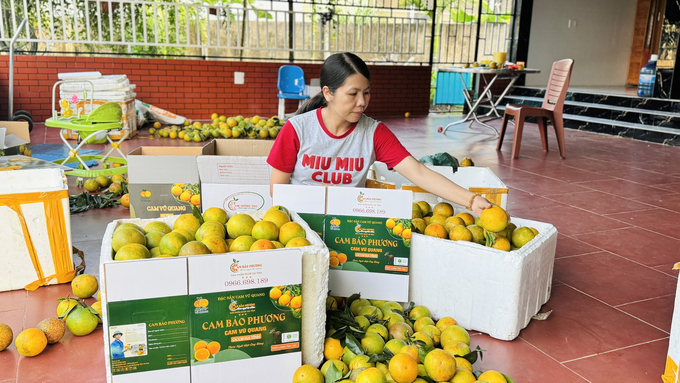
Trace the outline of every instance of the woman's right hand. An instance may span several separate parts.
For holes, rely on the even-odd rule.
[[[482,211],[486,209],[490,208],[493,206],[488,200],[483,197],[478,195],[474,198],[472,202],[471,209],[475,214],[477,217],[481,217]]]

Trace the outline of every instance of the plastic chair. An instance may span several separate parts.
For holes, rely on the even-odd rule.
[[[569,83],[574,60],[570,59],[564,59],[553,63],[549,78],[549,82],[545,92],[545,96],[541,107],[508,104],[506,107],[498,142],[496,150],[500,150],[502,145],[508,122],[510,116],[515,116],[515,126],[512,153],[513,158],[517,159],[519,155],[523,126],[526,117],[536,117],[544,151],[548,152],[547,131],[547,119],[550,119],[554,127],[556,133],[560,156],[565,159],[565,150],[563,116],[563,108]]]
[[[276,95],[279,99],[278,116],[281,120],[285,118],[285,99],[294,99],[299,100],[298,109],[302,104],[303,100],[309,99],[309,95],[303,94],[305,90],[305,85],[304,72],[300,67],[292,65],[284,65],[279,68],[277,87],[280,92]]]

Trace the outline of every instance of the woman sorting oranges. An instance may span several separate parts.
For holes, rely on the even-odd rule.
[[[288,120],[281,130],[266,161],[273,167],[270,185],[279,184],[330,185],[364,187],[370,165],[375,161],[382,161],[421,188],[442,198],[469,208],[479,217],[483,210],[492,206],[486,199],[459,186],[417,161],[401,144],[392,132],[382,123],[363,114],[368,106],[370,98],[370,72],[364,61],[354,54],[345,52],[332,55],[326,59],[321,69],[320,80],[322,91],[304,104],[295,116]]]

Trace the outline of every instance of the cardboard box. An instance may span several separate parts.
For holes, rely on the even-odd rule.
[[[191,344],[217,342],[220,346],[220,351],[203,362],[192,358],[191,379],[192,383],[223,381],[279,381],[283,377],[292,377],[301,363],[301,310],[282,305],[269,297],[272,291],[282,286],[284,291],[290,291],[299,297],[302,287],[302,254],[299,248],[275,251],[265,251],[189,257],[189,299],[196,306],[191,315]],[[261,368],[265,362],[268,368]]]
[[[178,333],[178,338],[168,343],[160,339],[154,342],[138,342],[147,353],[135,358],[135,362],[150,362],[143,369],[112,372],[113,361],[110,347],[104,348],[108,382],[140,382],[161,381],[188,382],[192,381],[193,344],[191,340],[191,320],[196,315],[194,302],[204,294],[214,294],[216,280],[225,285],[225,272],[231,269],[232,263],[251,264],[249,256],[259,254],[289,254],[290,249],[280,249],[263,252],[229,253],[222,255],[208,255],[194,258],[207,258],[195,265],[189,265],[187,257],[157,258],[129,261],[113,261],[111,241],[115,228],[123,223],[134,223],[143,227],[153,221],[163,221],[172,227],[177,216],[154,219],[128,219],[113,221],[108,225],[103,238],[100,259],[100,285],[104,324],[104,338],[107,345],[112,344],[113,326],[130,326],[134,334],[142,334],[142,326],[131,326],[146,323],[146,340],[153,331],[165,329]],[[292,219],[302,225],[312,246],[297,249],[302,252],[302,308],[300,349],[286,354],[289,359],[297,353],[295,364],[287,358],[286,363],[293,363],[282,370],[295,369],[302,363],[320,366],[323,359],[323,345],[325,337],[326,301],[328,289],[328,250],[320,239],[297,214],[292,213]],[[256,358],[233,367],[232,371],[244,366],[243,371],[252,374],[256,370],[250,367]],[[230,263],[225,270],[210,266],[211,262]],[[269,374],[278,369],[260,369],[259,373]],[[164,324],[156,320],[160,315],[170,319]],[[230,378],[237,375],[223,374],[221,379]],[[260,217],[264,214],[260,212],[253,215]],[[211,307],[212,298],[205,307]],[[184,344],[190,345],[190,349],[185,349]],[[125,367],[116,362],[118,368]]]
[[[40,286],[44,285],[70,282],[75,276],[72,258],[72,245],[68,188],[64,171],[65,167],[45,161],[23,156],[0,157],[0,166],[4,171],[0,171],[0,249],[0,264],[0,291],[23,289],[34,290]]]
[[[337,261],[330,264],[329,285],[332,295],[347,296],[360,291],[363,298],[399,301],[408,301],[411,203],[411,192],[407,191],[333,187],[288,185],[274,185],[274,204],[310,214],[314,219],[323,222],[323,240]],[[390,224],[401,225],[408,235],[402,236],[400,231],[396,234]],[[322,219],[320,212],[326,212]]]
[[[21,155],[31,156],[30,135],[28,123],[24,121],[2,121],[0,124],[0,128],[4,129],[4,134],[0,134],[3,136],[0,140],[0,156]],[[13,145],[11,142],[18,141],[24,141]],[[15,136],[10,139],[9,135]]]
[[[204,208],[211,207],[220,207],[226,210],[229,216],[237,212],[252,212],[266,210],[273,205],[270,193],[270,185],[271,167],[265,162],[273,144],[274,140],[213,140],[213,151],[197,157],[196,161],[201,185],[202,201]]]
[[[515,339],[550,296],[557,236],[557,231],[551,224],[512,217],[512,222],[519,227],[528,226],[539,230],[539,235],[520,249],[507,252],[468,242],[446,240],[413,233],[411,248],[410,300],[429,307],[433,317],[452,316],[463,328],[484,332],[497,339],[510,340]],[[455,209],[456,214],[465,210]]]
[[[678,367],[680,364],[680,283],[678,283],[675,296],[674,308],[673,312],[668,351],[666,361],[664,373],[662,376],[663,383],[676,383],[679,381],[680,375]],[[672,269],[676,270],[680,267],[680,263],[676,263]]]
[[[459,167],[454,174],[452,167],[444,166],[434,166],[426,165],[432,169],[460,186],[483,196],[492,203],[497,205],[505,209],[507,208],[508,188],[489,168],[477,167]],[[372,165],[366,185],[367,188],[399,189],[413,191],[413,201],[426,201],[433,204],[444,200],[416,186],[404,177],[395,171],[388,170],[386,164],[380,162],[376,162]]]
[[[154,218],[191,213],[193,204],[192,196],[199,207],[201,198],[199,184],[199,177],[195,157],[204,154],[214,153],[214,141],[202,147],[140,147],[130,152],[127,156],[130,199],[130,213],[132,218]]]

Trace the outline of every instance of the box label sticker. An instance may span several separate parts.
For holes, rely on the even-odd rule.
[[[300,351],[301,320],[301,284],[294,285],[274,286],[261,288],[210,293],[190,296],[190,300],[194,302],[194,308],[191,315],[191,366],[290,353]]]
[[[192,213],[192,206],[200,207],[201,198],[199,184],[189,183],[176,183],[172,184],[129,184],[130,201],[134,214],[133,218],[155,218]]]
[[[189,365],[191,355],[188,350],[190,346],[189,335],[190,331],[189,320],[190,305],[186,296],[160,298],[115,302],[108,303],[107,307],[110,339],[108,343],[111,357],[111,371],[113,375],[157,370],[185,366]]]
[[[410,252],[411,230],[411,223],[409,219],[377,218],[350,216],[336,216],[330,215],[326,217],[325,232],[325,242],[331,253],[331,270],[340,270],[408,275],[408,260]]]
[[[223,207],[226,211],[231,213],[249,211],[260,211],[265,205],[265,198],[260,194],[255,192],[243,191],[229,195],[225,198],[223,203]]]

